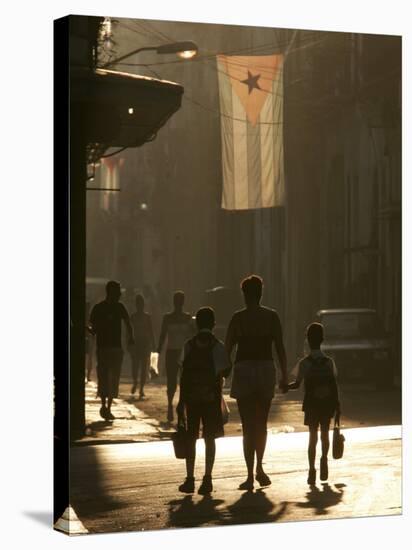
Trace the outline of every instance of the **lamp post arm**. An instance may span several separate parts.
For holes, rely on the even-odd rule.
[[[107,68],[120,62],[129,57],[138,53],[142,51],[155,51],[159,48],[157,47],[141,47],[137,49],[127,53],[120,57],[110,61],[101,66],[101,68]]]

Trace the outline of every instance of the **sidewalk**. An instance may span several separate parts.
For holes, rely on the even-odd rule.
[[[74,442],[74,445],[94,445],[108,443],[124,443],[158,441],[164,438],[169,438],[174,429],[166,423],[162,423],[155,419],[150,417],[137,408],[134,404],[138,401],[132,396],[129,401],[120,398],[113,400],[112,411],[115,417],[115,421],[106,421],[100,415],[100,409],[101,405],[100,400],[97,396],[97,384],[93,381],[88,381],[85,387],[85,409],[86,423],[85,436]]]
[[[119,397],[114,402],[112,411],[116,418],[113,422],[108,422],[99,417],[100,401],[96,396],[97,391],[96,382],[86,383],[86,436],[77,441],[76,445],[129,442],[156,441],[170,438],[173,427],[166,422],[167,410],[166,390],[165,385],[161,379],[146,386],[145,391],[147,397],[143,402],[130,395],[131,381],[124,378],[120,382]],[[341,420],[343,428],[351,428],[384,425],[398,425],[401,421],[400,396],[397,391],[385,392],[371,391],[362,387],[351,388],[346,386],[341,389],[344,406],[344,412]],[[308,431],[304,425],[301,407],[301,395],[297,392],[282,394],[278,392],[272,404],[268,421],[268,433],[273,434],[281,432],[293,432]],[[229,389],[225,388],[225,397],[231,410],[229,422],[225,428],[225,436],[240,436],[242,431],[240,418],[235,400],[229,397]]]

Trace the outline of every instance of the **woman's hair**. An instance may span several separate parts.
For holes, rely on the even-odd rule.
[[[307,338],[310,348],[318,348],[323,341],[324,337],[323,324],[315,322],[310,324],[307,328]]]
[[[263,286],[263,282],[262,278],[256,275],[251,275],[245,278],[241,283],[241,288],[243,292],[246,302],[255,302],[259,303],[262,295]]]

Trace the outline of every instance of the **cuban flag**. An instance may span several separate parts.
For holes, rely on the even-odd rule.
[[[258,56],[233,56],[217,55],[221,120],[222,164],[223,176],[222,208],[228,210],[237,210],[256,209],[283,206],[285,197],[283,146],[283,54]]]

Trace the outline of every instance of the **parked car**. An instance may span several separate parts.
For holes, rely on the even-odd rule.
[[[390,336],[385,332],[376,311],[372,309],[323,309],[317,312],[317,320],[324,325],[324,341],[321,347],[326,354],[334,358],[337,366],[340,380],[371,380],[378,388],[391,387],[393,383],[393,363]]]

